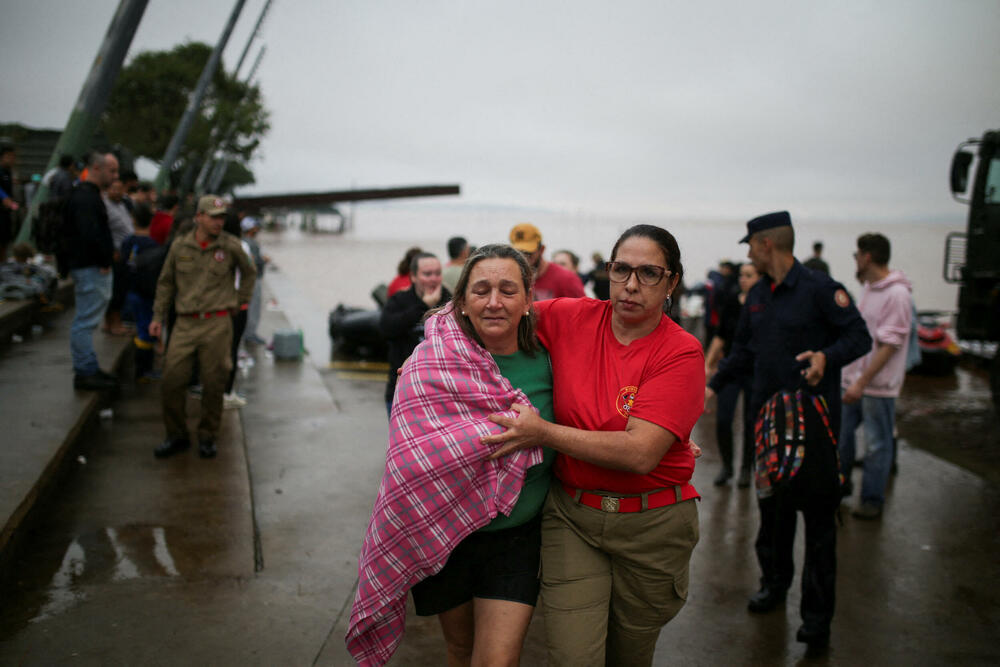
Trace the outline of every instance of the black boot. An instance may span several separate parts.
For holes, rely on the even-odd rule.
[[[186,450],[190,447],[190,441],[186,438],[168,438],[153,450],[155,458],[166,458]]]
[[[721,486],[726,485],[732,476],[732,469],[724,466],[713,482],[715,486]]]
[[[217,454],[217,449],[213,439],[204,439],[200,441],[199,448],[199,456],[202,458],[214,458]]]
[[[96,391],[108,391],[118,388],[118,381],[99,371],[93,375],[84,376],[82,375],[75,375],[73,385],[75,390]]]
[[[765,613],[771,611],[776,608],[784,602],[786,597],[786,591],[773,589],[765,585],[749,599],[748,606],[749,611],[755,613]]]
[[[796,641],[807,644],[809,651],[813,653],[823,651],[827,649],[829,645],[830,634],[829,627],[823,628],[810,627],[804,624],[797,630]]]

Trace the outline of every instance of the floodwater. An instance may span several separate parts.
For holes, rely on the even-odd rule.
[[[678,240],[685,272],[685,283],[690,286],[704,280],[708,270],[723,260],[745,261],[747,246],[737,243],[745,232],[745,219],[693,218],[666,214],[663,219],[609,218],[584,213],[511,207],[485,207],[448,200],[403,200],[357,204],[353,214],[353,229],[343,235],[311,235],[304,238],[295,230],[283,234],[285,242],[297,247],[295,259],[305,269],[330,279],[324,283],[329,308],[341,301],[354,306],[370,305],[368,293],[378,282],[388,282],[395,274],[395,267],[408,246],[418,245],[446,260],[446,240],[453,236],[464,236],[473,246],[507,241],[510,228],[519,222],[531,222],[539,228],[549,255],[563,248],[580,255],[582,272],[592,269],[591,253],[598,252],[606,259],[618,235],[638,222],[659,225],[672,232]],[[954,217],[947,220],[875,226],[865,221],[832,224],[791,212],[795,221],[797,257],[808,258],[814,240],[825,243],[824,258],[830,266],[832,275],[851,291],[857,291],[853,256],[858,235],[869,232],[882,232],[892,241],[892,265],[906,273],[913,285],[918,310],[953,310],[957,301],[957,288],[941,279],[944,244],[948,231],[964,231],[966,208],[956,205]],[[333,229],[333,218],[319,217],[318,223]],[[298,217],[290,216],[286,222],[297,228]],[[328,261],[318,264],[312,259],[325,257]],[[748,219],[758,212],[748,212]]]

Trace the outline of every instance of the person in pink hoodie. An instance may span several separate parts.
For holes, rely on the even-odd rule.
[[[857,276],[863,287],[858,306],[873,341],[872,350],[845,367],[842,374],[843,404],[839,448],[841,468],[846,480],[843,494],[852,495],[850,476],[855,457],[855,430],[863,423],[866,445],[860,503],[852,512],[853,516],[863,519],[878,519],[881,515],[892,462],[895,401],[899,395],[905,375],[906,353],[911,331],[912,308],[911,283],[901,271],[888,268],[891,250],[889,241],[883,234],[870,233],[859,236],[855,255]]]

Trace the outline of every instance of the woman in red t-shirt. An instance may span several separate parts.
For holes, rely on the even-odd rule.
[[[508,431],[484,439],[485,444],[506,443],[493,456],[540,444],[556,449],[555,479],[542,514],[542,598],[550,664],[594,665],[613,664],[650,664],[660,630],[683,606],[688,592],[688,562],[699,535],[697,510],[693,499],[700,497],[690,482],[695,456],[688,437],[703,408],[704,360],[700,343],[663,313],[683,275],[677,240],[668,232],[652,225],[638,225],[627,230],[615,243],[609,264],[610,300],[562,299],[536,303],[539,338],[551,353],[556,424],[516,405],[519,418],[490,417]]]
[[[411,264],[414,257],[424,251],[419,247],[411,247],[407,251],[397,267],[397,274],[389,284],[387,288],[387,298],[399,291],[409,289],[412,283],[410,277],[412,268]]]

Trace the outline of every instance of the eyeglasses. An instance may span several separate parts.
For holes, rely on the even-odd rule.
[[[606,263],[606,268],[610,281],[617,283],[623,283],[628,281],[634,272],[639,283],[648,286],[654,286],[660,283],[666,275],[672,275],[672,272],[662,267],[654,265],[642,265],[637,267],[633,267],[623,262],[617,261]]]

